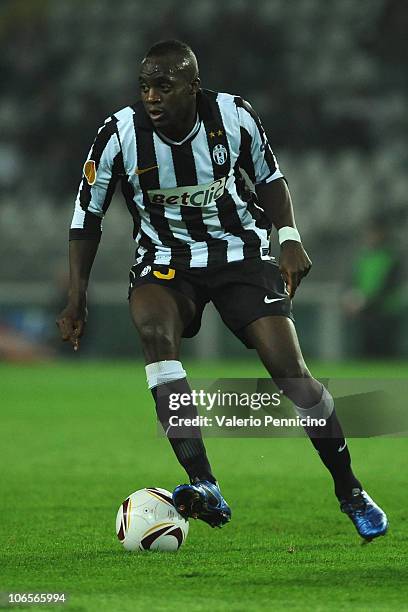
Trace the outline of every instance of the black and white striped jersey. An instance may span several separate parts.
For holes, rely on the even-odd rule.
[[[117,182],[121,183],[122,192],[134,222],[134,238],[136,242],[136,263],[154,263],[182,269],[214,266],[253,257],[268,257],[270,224],[257,201],[253,186],[260,183],[270,182],[283,176],[258,117],[250,105],[239,97],[228,94],[203,90],[197,95],[198,120],[191,133],[181,142],[175,143],[156,131],[141,102],[123,109],[108,118],[98,132],[84,166],[84,174],[77,197],[70,233],[70,239],[79,239],[100,237],[102,219],[108,208]]]

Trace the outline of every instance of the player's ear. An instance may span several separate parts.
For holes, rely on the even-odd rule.
[[[190,88],[191,94],[192,94],[196,95],[199,90],[201,85],[200,78],[197,76],[190,84]]]

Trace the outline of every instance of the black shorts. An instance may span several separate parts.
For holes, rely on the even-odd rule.
[[[185,270],[175,270],[166,266],[151,264],[136,264],[131,268],[129,278],[129,294],[138,287],[145,284],[152,283],[167,287],[191,298],[196,307],[196,314],[190,324],[184,329],[183,337],[193,337],[200,330],[202,314],[205,306],[211,300],[227,326],[248,348],[252,348],[243,331],[248,324],[262,317],[273,315],[281,315],[293,319],[290,299],[285,289],[285,284],[275,261],[254,258],[210,268],[197,268]]]

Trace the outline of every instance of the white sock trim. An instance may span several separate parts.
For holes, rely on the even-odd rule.
[[[299,417],[304,418],[308,417],[318,419],[322,418],[327,420],[331,415],[334,409],[334,402],[333,398],[328,390],[322,385],[322,396],[320,401],[315,405],[309,408],[302,408],[295,405],[294,404],[294,408]]]
[[[171,382],[186,377],[186,372],[183,368],[181,362],[176,360],[166,360],[148,364],[145,368],[148,387],[151,389],[159,385]]]

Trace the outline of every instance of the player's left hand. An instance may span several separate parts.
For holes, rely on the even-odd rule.
[[[280,270],[286,284],[286,288],[290,298],[292,299],[295,294],[296,290],[300,283],[302,278],[308,274],[311,268],[312,263],[301,243],[293,240],[286,240],[281,246],[281,250],[279,264]]]

